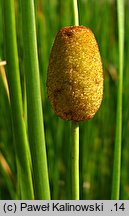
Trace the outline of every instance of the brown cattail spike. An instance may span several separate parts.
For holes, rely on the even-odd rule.
[[[97,43],[94,35],[91,30],[83,26],[73,26],[71,27],[66,27],[60,30],[57,34],[51,53],[49,65],[48,69],[47,86],[47,91],[50,102],[53,108],[57,115],[66,120],[72,120],[78,122],[82,120],[87,120],[92,118],[98,110],[101,104],[103,96],[103,72],[101,59]]]

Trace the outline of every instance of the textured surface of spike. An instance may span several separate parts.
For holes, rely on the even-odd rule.
[[[48,68],[47,83],[47,89],[48,97],[53,108],[56,114],[63,119],[70,120],[78,122],[82,120],[87,120],[92,118],[98,110],[101,104],[103,96],[103,72],[101,58],[98,46],[94,35],[91,30],[83,26],[72,26],[63,28],[57,33],[52,49]]]

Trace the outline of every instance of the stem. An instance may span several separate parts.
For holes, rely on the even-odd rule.
[[[124,50],[124,1],[122,0],[117,0],[118,21],[119,42],[119,68],[118,81],[117,100],[117,107],[116,126],[116,134],[115,141],[114,160],[113,173],[112,192],[112,200],[117,200],[119,199],[120,189],[120,180],[121,162],[121,148],[122,130],[122,90],[123,72],[123,68]]]
[[[30,144],[30,148],[32,156],[33,175],[34,179],[34,185],[35,197],[36,199],[49,200],[50,198],[50,194],[47,163],[46,150],[44,132],[43,118],[41,98],[40,85],[39,71],[38,58],[37,50],[36,31],[35,19],[34,4],[34,0],[22,0],[21,3],[22,15],[23,33],[24,51],[25,73],[26,79],[27,101],[27,106],[28,128],[29,138]]]
[[[71,122],[71,138],[72,154],[72,199],[75,200],[79,200],[79,124],[74,122]]]
[[[72,199],[75,200],[79,200],[79,123],[76,123],[72,121],[71,124],[71,153],[72,160],[71,168],[72,170],[71,169],[72,192]],[[77,26],[79,25],[78,10],[77,0],[73,0],[73,5],[74,21],[74,25]]]
[[[73,6],[74,20],[74,25],[77,26],[79,25],[79,20],[78,11],[78,7],[77,0],[73,0]]]
[[[5,32],[5,36],[4,34],[5,40],[6,49],[7,71],[7,77],[9,88],[10,96],[10,100],[12,112],[13,128],[15,141],[15,145],[17,158],[17,166],[18,176],[20,173],[20,178],[21,198],[24,199],[34,199],[33,190],[31,172],[30,165],[30,161],[28,155],[28,142],[25,125],[23,113],[22,97],[21,93],[20,78],[18,59],[17,45],[16,38],[15,20],[14,9],[14,1],[12,0],[7,0],[5,1],[3,0],[3,12],[4,16]]]

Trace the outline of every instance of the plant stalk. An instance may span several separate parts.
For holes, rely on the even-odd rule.
[[[117,100],[117,106],[116,125],[116,135],[115,140],[114,159],[113,173],[112,190],[112,194],[111,199],[113,200],[117,200],[119,199],[120,191],[120,183],[121,165],[121,150],[122,132],[122,91],[123,73],[123,69],[124,51],[124,1],[122,0],[117,0],[117,4],[118,22],[118,27],[119,45],[119,64],[118,81]]]
[[[74,20],[74,25],[77,26],[79,25],[79,21],[78,8],[77,0],[73,0],[73,6]]]
[[[39,69],[38,58],[37,48],[36,27],[35,21],[34,0],[21,0],[22,18],[22,27],[24,47],[24,58],[26,83],[27,99],[27,107],[28,127],[29,139],[30,143],[30,147],[32,158],[33,175],[34,183],[34,190],[36,199],[49,200],[50,198],[50,194],[48,174],[47,160],[46,151],[44,131],[43,118],[41,98],[40,83]]]
[[[72,157],[71,165],[71,172],[72,188],[72,199],[75,200],[79,200],[79,123],[78,123],[71,121],[71,159]],[[78,26],[79,24],[78,9],[77,0],[73,0],[73,5],[74,21],[73,21],[75,26]]]
[[[79,200],[79,123],[76,123],[72,121],[71,124],[71,144],[72,150],[71,148],[72,154],[72,178],[71,176],[72,180],[72,199],[75,200]]]
[[[20,181],[21,195],[21,199],[34,199],[32,180],[30,164],[30,159],[28,156],[28,141],[25,124],[24,119],[23,109],[22,98],[20,81],[20,77],[18,59],[17,43],[16,38],[15,14],[14,7],[14,0],[3,0],[3,8],[4,20],[5,36],[4,34],[5,40],[6,51],[7,71],[7,77],[9,89],[12,114],[13,126],[14,135],[17,161],[17,167],[18,175],[20,175]]]

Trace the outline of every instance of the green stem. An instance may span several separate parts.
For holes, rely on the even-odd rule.
[[[3,0],[3,11],[4,15],[5,33],[4,37],[5,37],[6,52],[7,68],[7,78],[9,87],[10,97],[11,107],[12,111],[13,127],[14,132],[15,144],[17,159],[17,164],[18,176],[20,172],[20,178],[21,198],[24,199],[34,199],[33,190],[31,172],[30,165],[30,161],[28,155],[28,141],[27,137],[26,130],[23,113],[22,97],[21,93],[20,78],[18,60],[17,46],[16,35],[15,23],[14,6],[14,1],[12,0]]]
[[[74,25],[77,26],[79,25],[79,20],[78,11],[78,7],[77,0],[73,0],[73,6],[74,20]]]
[[[71,144],[72,150],[71,148],[72,154],[72,199],[75,200],[79,200],[79,124],[74,122],[71,122]]]
[[[72,121],[71,124],[71,155],[72,159],[71,170],[72,188],[72,199],[75,200],[79,200],[79,123],[76,123]],[[78,10],[77,0],[73,0],[72,2],[73,2],[74,23],[75,26],[77,26],[79,25]]]
[[[116,134],[115,141],[114,160],[113,173],[112,192],[112,200],[117,200],[119,199],[120,189],[120,180],[121,162],[121,148],[122,130],[122,91],[123,73],[123,68],[124,50],[124,1],[122,0],[117,0],[118,21],[119,42],[119,68],[118,81],[117,100],[117,107],[116,126]]]
[[[33,173],[35,197],[37,199],[50,200],[50,194],[47,163],[46,150],[44,132],[43,118],[41,98],[40,85],[39,71],[38,58],[37,50],[36,31],[35,19],[34,4],[34,0],[21,0],[22,18],[22,22],[23,26],[22,28],[23,32],[24,52],[25,73],[26,79],[27,102],[27,107],[28,127],[29,139],[30,143],[30,147],[32,158]]]

